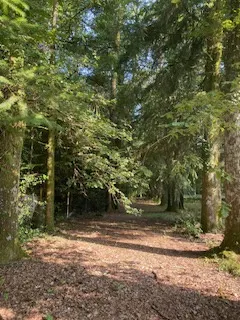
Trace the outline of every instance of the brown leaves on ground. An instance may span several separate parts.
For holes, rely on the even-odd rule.
[[[137,218],[123,214],[108,216],[94,220],[73,220],[67,224],[61,225],[59,235],[33,241],[28,244],[29,259],[6,266],[0,268],[0,319],[9,320],[17,319],[36,320],[46,319],[73,320],[138,320],[176,320],[188,319],[217,320],[221,319],[236,320],[240,319],[240,280],[226,273],[219,272],[216,265],[206,262],[202,256],[208,248],[204,241],[193,242],[173,233],[171,228],[158,222],[149,222],[145,219]]]

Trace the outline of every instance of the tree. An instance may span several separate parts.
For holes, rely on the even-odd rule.
[[[145,153],[144,159],[154,171],[153,178],[157,177],[166,190],[164,194],[168,194],[168,210],[177,210],[183,198],[183,190],[189,185],[189,181],[195,176],[200,161],[196,161],[198,149],[196,144],[197,138],[192,133],[187,131],[188,123],[181,113],[177,111],[177,105],[183,101],[193,97],[201,80],[200,74],[203,63],[203,37],[195,34],[199,28],[199,18],[202,8],[195,6],[195,2],[184,3],[180,2],[176,5],[169,2],[160,1],[153,4],[143,20],[145,24],[145,37],[140,43],[141,60],[138,62],[143,65],[139,74],[140,79],[136,86],[141,88],[139,96],[141,96],[138,111],[140,138],[143,142]],[[183,160],[196,159],[190,164]],[[159,161],[158,166],[154,164],[158,156]],[[180,161],[186,165],[185,169],[181,166]]]
[[[1,91],[0,100],[0,135],[1,139],[0,156],[0,253],[0,263],[8,262],[18,258],[20,254],[20,249],[17,238],[18,226],[18,208],[17,204],[18,200],[19,181],[21,157],[25,127],[25,119],[27,112],[25,93],[25,80],[22,74],[30,70],[24,65],[24,58],[25,52],[17,49],[22,48],[26,45],[25,40],[18,40],[19,34],[23,34],[26,26],[25,13],[27,6],[23,1],[1,1],[0,6],[4,13],[1,17],[0,21],[1,27],[1,39],[5,39],[1,45],[0,82],[0,87]],[[19,15],[23,18],[18,20]]]
[[[48,178],[47,182],[46,209],[46,229],[51,232],[54,228],[54,212],[55,190],[55,132],[54,128],[50,126],[49,128],[48,141],[47,149],[48,153],[47,162]],[[59,3],[58,0],[54,0],[52,8],[52,19],[51,30],[53,34],[53,38],[51,48],[50,62],[53,66],[55,64],[56,48],[56,34],[57,30],[58,10]]]
[[[221,181],[218,175],[220,167],[221,138],[219,121],[212,111],[207,126],[204,131],[203,154],[202,202],[201,221],[202,228],[204,232],[210,232],[217,228],[218,226],[219,215],[221,207]],[[205,21],[207,31],[204,32],[207,47],[206,51],[205,78],[203,84],[203,88],[205,92],[215,91],[219,90],[220,72],[220,67],[222,59],[222,37],[223,39],[222,14],[223,9],[222,0],[216,0],[209,9],[207,17]]]
[[[225,232],[224,239],[221,245],[222,250],[223,249],[227,248],[240,253],[240,199],[239,195],[240,187],[240,169],[239,165],[240,151],[240,121],[239,102],[240,92],[239,81],[240,51],[239,53],[240,39],[239,8],[240,2],[237,0],[228,3],[227,12],[229,19],[225,21],[227,29],[226,32],[224,57],[225,77],[225,91],[228,102],[228,110],[226,114],[225,145],[225,171],[227,175],[227,179],[225,185],[225,194],[226,202],[229,207],[229,214],[226,220]]]

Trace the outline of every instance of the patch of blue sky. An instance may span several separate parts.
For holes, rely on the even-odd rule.
[[[126,83],[130,82],[133,78],[133,73],[131,72],[125,72],[124,75],[124,83]]]
[[[140,116],[142,111],[142,105],[141,104],[137,104],[135,107],[133,112],[134,116]]]
[[[149,50],[145,55],[141,55],[141,56],[138,60],[138,64],[140,68],[140,69],[145,70],[146,70],[152,67],[154,62],[153,55],[152,57],[152,52]]]
[[[82,20],[83,26],[84,31],[88,34],[92,35],[92,36],[96,35],[95,31],[93,29],[94,22],[96,17],[94,13],[90,10],[88,10],[84,15]]]
[[[85,77],[93,75],[94,69],[92,67],[80,66],[78,69],[79,75],[85,76]]]
[[[156,3],[157,0],[143,0],[139,2],[142,4],[140,5],[144,6],[149,5],[149,6],[155,3]]]

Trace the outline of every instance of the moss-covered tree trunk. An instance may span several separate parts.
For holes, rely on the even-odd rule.
[[[55,195],[55,131],[53,128],[49,128],[48,139],[48,144],[47,149],[48,153],[47,160],[47,174],[48,178],[47,182],[46,201],[46,208],[45,225],[47,231],[53,231],[54,227]],[[57,0],[53,0],[52,21],[53,40],[51,48],[51,53],[50,62],[53,66],[55,64],[55,60],[56,38],[56,32],[58,15],[58,11],[59,1]]]
[[[212,137],[208,139],[207,147],[208,149],[207,153],[209,153],[205,162],[204,165],[202,181],[202,201],[201,218],[201,222],[202,228],[204,232],[209,232],[213,231],[218,227],[219,221],[219,214],[221,207],[221,181],[217,174],[217,170],[219,169],[220,161],[220,154],[221,140],[216,137]]]
[[[0,130],[0,263],[6,263],[19,258],[20,252],[20,247],[18,243],[17,233],[18,231],[18,203],[19,181],[20,166],[23,143],[24,130],[25,126],[21,121],[12,125],[2,126]]]
[[[121,23],[119,14],[117,14],[117,25],[115,33],[113,48],[114,50],[114,59],[112,67],[111,83],[110,94],[111,99],[115,101],[113,103],[110,109],[109,118],[113,123],[117,123],[118,119],[117,118],[117,112],[116,108],[117,104],[117,98],[118,80],[119,76],[118,72],[119,64],[119,57],[121,41],[120,25]],[[108,189],[108,199],[107,212],[111,213],[112,212],[114,211],[114,206],[112,196]]]
[[[227,128],[225,131],[225,170],[228,176],[228,178],[225,184],[225,198],[230,209],[229,214],[226,220],[225,235],[221,247],[223,249],[227,248],[240,253],[240,86],[239,82],[240,68],[240,26],[238,20],[240,4],[240,0],[235,0],[230,3],[229,16],[233,22],[233,28],[226,34],[226,50],[224,56],[224,61],[226,76],[226,81],[227,85],[226,90],[230,105],[227,112],[226,121]]]
[[[225,187],[225,195],[226,203],[230,206],[230,211],[228,216],[226,220],[225,230],[225,234],[223,242],[221,246],[223,248],[228,248],[240,253],[240,111],[235,114],[231,115],[227,120],[239,128],[237,129],[231,129],[226,131],[225,138],[225,172],[229,175],[230,179],[226,182]],[[239,97],[240,99],[240,92]]]
[[[118,21],[115,35],[114,44],[114,59],[112,67],[111,84],[111,90],[110,95],[112,100],[116,100],[115,101],[110,109],[110,120],[115,123],[117,123],[118,119],[117,118],[117,112],[116,108],[117,104],[116,98],[117,99],[118,84],[119,74],[119,60],[120,48],[121,42],[120,21]]]
[[[48,176],[47,185],[47,192],[46,219],[45,223],[47,231],[52,231],[54,228],[54,210],[55,188],[55,132],[53,129],[49,129],[48,141],[47,152],[48,150],[47,167]]]
[[[221,182],[217,174],[220,164],[220,152],[221,142],[219,136],[220,133],[218,121],[212,114],[209,119],[209,126],[205,131],[205,141],[203,145],[203,158],[204,164],[202,182],[202,198],[201,221],[202,228],[204,232],[210,232],[215,230],[218,226],[218,218],[221,205]],[[222,55],[222,38],[223,34],[221,17],[222,13],[222,0],[215,0],[213,8],[211,8],[207,20],[209,27],[209,32],[207,35],[207,50],[205,70],[205,74],[204,89],[207,93],[218,89],[219,85],[220,66]]]

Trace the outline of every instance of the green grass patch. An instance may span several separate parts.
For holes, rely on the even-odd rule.
[[[192,201],[187,200],[185,203],[185,210],[180,210],[177,212],[167,212],[163,211],[155,212],[143,212],[141,217],[148,219],[154,220],[158,220],[164,222],[175,225],[175,230],[187,235],[190,237],[198,238],[202,232],[200,224],[201,208],[201,200],[190,200]]]
[[[160,220],[164,222],[167,222],[175,224],[175,223],[180,216],[181,215],[180,213],[170,212],[160,212],[158,213],[142,213],[141,217],[153,220]]]
[[[218,264],[220,272],[221,271],[225,271],[235,276],[240,277],[240,255],[239,255],[232,251],[228,251],[227,250],[220,252],[221,253],[211,255],[210,258],[206,258],[206,261],[209,262],[213,261],[214,262]]]
[[[231,251],[222,251],[219,258],[219,266],[220,270],[229,272],[230,273],[235,276],[236,276],[240,277],[240,255],[238,255],[235,253]]]

